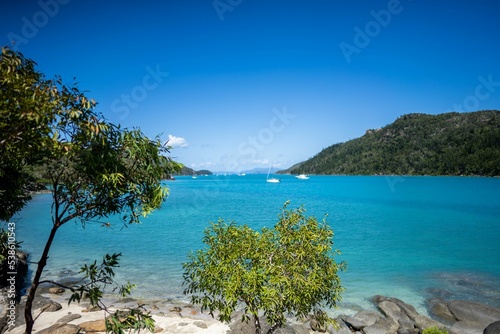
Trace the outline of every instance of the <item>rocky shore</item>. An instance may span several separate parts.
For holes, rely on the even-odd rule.
[[[331,325],[326,328],[320,328],[313,318],[300,321],[290,318],[285,327],[279,329],[274,333],[287,334],[309,334],[321,332],[343,334],[357,333],[362,334],[419,334],[426,328],[433,327],[446,330],[451,334],[500,334],[500,309],[477,303],[459,300],[444,301],[439,299],[430,300],[428,304],[429,316],[418,313],[414,307],[396,298],[375,295],[372,300],[377,309],[360,311],[353,315],[341,315],[336,318],[338,329]],[[223,324],[205,313],[201,313],[198,307],[185,303],[172,300],[160,301],[145,301],[128,298],[120,300],[108,300],[107,303],[112,310],[124,309],[142,304],[151,312],[155,321],[155,333],[208,333],[239,334],[254,333],[253,326],[240,321],[242,315],[236,314],[230,324]],[[40,315],[36,321],[34,334],[47,334],[105,333],[104,314],[101,310],[92,309],[87,302],[68,304],[69,293],[59,288],[43,288],[36,300],[34,315]],[[16,312],[16,326],[8,330],[8,334],[20,334],[24,332],[23,299]],[[268,330],[264,325],[264,332]]]

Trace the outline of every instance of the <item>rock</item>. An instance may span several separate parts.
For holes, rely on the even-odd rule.
[[[380,302],[386,301],[391,302],[397,305],[401,310],[404,313],[411,319],[413,319],[419,314],[413,306],[408,304],[397,298],[381,296],[382,295],[376,295],[378,296],[373,297],[373,301],[377,304],[382,303]]]
[[[37,334],[76,334],[80,333],[80,327],[76,325],[66,324],[59,324],[57,323],[50,327],[37,332]]]
[[[310,326],[313,331],[322,332],[322,333],[326,332],[327,329],[325,325],[321,326],[319,322],[314,318],[313,317],[310,321]]]
[[[155,325],[154,332],[155,333],[161,333],[165,330],[163,328],[156,326]]]
[[[50,289],[49,287],[48,293],[51,294],[61,294],[65,292],[65,289],[60,287],[51,287]]]
[[[418,315],[415,319],[415,326],[420,329],[424,329],[432,327],[436,327],[444,330],[445,326],[443,324],[426,316],[422,315]]]
[[[91,332],[89,333],[96,332],[104,332],[106,331],[106,327],[105,320],[103,319],[98,319],[100,320],[90,321],[84,322],[79,324],[80,328],[85,332]]]
[[[483,334],[483,330],[485,327],[479,322],[465,320],[467,321],[458,321],[453,324],[451,328],[451,332],[458,334]]]
[[[376,323],[370,326],[365,327],[363,330],[364,334],[397,334],[397,330],[399,329],[399,324],[391,318],[381,318],[376,321]]]
[[[457,321],[457,320],[451,311],[446,303],[440,299],[433,299],[428,303],[429,305],[429,310],[431,314],[441,319],[450,324],[451,324]]]
[[[101,311],[101,308],[97,305],[93,305],[89,304],[86,309],[87,312],[94,312]]]
[[[483,324],[483,329],[493,322],[500,320],[500,309],[477,303],[467,301],[455,300],[449,302],[448,306],[450,310],[459,321],[469,321],[478,322]]]
[[[410,329],[406,329],[400,328],[399,330],[398,328],[397,334],[418,334],[420,333],[420,329],[416,328]]]
[[[208,327],[208,325],[204,322],[200,320],[197,320],[196,322],[195,320],[193,324],[198,327],[203,329],[207,329]]]
[[[349,328],[345,322],[340,318],[335,319],[335,320],[338,326],[338,328],[330,324],[327,329],[327,332],[330,334],[352,334],[351,330]]]
[[[82,317],[80,314],[69,314],[65,316],[64,316],[57,321],[56,324],[66,324],[74,320],[78,319]]]
[[[55,312],[61,309],[62,309],[62,305],[56,302],[52,301],[49,302],[49,303],[45,305],[41,308],[42,312]]]
[[[183,308],[176,306],[172,308],[168,311],[175,313],[179,313],[183,310],[181,309]]]
[[[401,327],[406,329],[410,329],[414,328],[414,323],[406,313],[395,303],[391,301],[385,300],[378,304],[379,309],[388,317],[389,317],[396,321]]]
[[[361,311],[352,316],[343,316],[341,317],[343,321],[354,329],[357,330],[361,330],[365,327],[375,324],[376,321],[381,318],[381,315],[378,313],[370,311]]]
[[[485,328],[483,332],[483,334],[496,334],[500,333],[500,321],[495,321],[497,322],[492,323]]]

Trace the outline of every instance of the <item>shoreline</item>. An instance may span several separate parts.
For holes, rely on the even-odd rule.
[[[396,298],[377,295],[370,298],[374,309],[359,309],[354,312],[344,312],[348,309],[337,309],[335,315],[329,314],[340,324],[340,329],[336,331],[330,327],[326,332],[330,333],[348,334],[356,332],[361,333],[372,333],[373,328],[379,328],[379,333],[395,333],[404,326],[415,329],[407,333],[421,333],[421,328],[434,327],[445,329],[451,334],[482,334],[485,327],[496,321],[500,324],[500,309],[483,304],[467,301],[445,301],[438,299],[428,302],[428,307],[435,311],[425,315],[415,309],[414,306]],[[241,313],[235,312],[231,324],[225,324],[212,317],[206,312],[202,313],[200,307],[181,300],[164,299],[118,298],[112,295],[106,295],[103,300],[110,311],[121,310],[142,305],[150,313],[155,321],[155,333],[192,333],[223,334],[252,333],[252,327],[241,322]],[[33,315],[39,316],[35,323],[33,333],[48,334],[64,326],[68,330],[74,329],[76,334],[80,329],[87,333],[105,333],[104,321],[105,311],[92,309],[88,300],[68,305],[70,291],[52,290],[47,286],[43,286],[37,294]],[[313,320],[298,321],[294,318],[287,317],[286,333],[318,333],[314,328]],[[24,334],[24,325],[18,322],[24,322],[23,306],[24,296],[17,310],[18,321],[15,328],[9,330],[9,334]],[[457,306],[459,311],[470,314],[457,316]],[[360,330],[353,326],[361,326]],[[369,318],[364,324],[365,318]]]

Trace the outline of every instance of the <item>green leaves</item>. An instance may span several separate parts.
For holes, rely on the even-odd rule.
[[[247,321],[252,317],[257,325],[259,321],[259,311],[263,311],[272,328],[282,326],[285,321],[285,314],[292,314],[298,317],[306,317],[311,313],[318,314],[317,320],[323,324],[331,320],[320,310],[324,307],[335,307],[343,289],[336,271],[345,269],[345,263],[337,264],[333,258],[333,232],[324,219],[321,224],[313,217],[306,217],[304,208],[300,207],[295,210],[287,210],[288,201],[282,209],[278,222],[273,229],[264,229],[260,232],[254,231],[246,225],[240,226],[233,222],[228,224],[221,220],[206,229],[203,240],[208,248],[189,255],[189,262],[183,264],[185,289],[184,293],[191,295],[192,303],[199,304],[212,315],[217,311],[221,321],[229,322],[232,314],[240,302],[245,304],[242,320]]]
[[[102,262],[99,266],[95,260],[91,265],[84,264],[79,273],[84,273],[84,278],[87,282],[78,287],[71,288],[73,293],[69,300],[69,304],[74,301],[79,302],[84,298],[89,298],[91,305],[100,307],[108,315],[106,318],[106,330],[111,333],[118,334],[123,334],[128,330],[139,331],[142,329],[146,329],[153,333],[154,329],[154,320],[149,312],[144,308],[144,305],[139,305],[135,308],[131,308],[114,312],[109,311],[101,300],[107,288],[112,287],[113,292],[118,290],[119,294],[123,297],[129,296],[135,285],[128,283],[124,285],[119,285],[114,281],[115,273],[114,269],[119,267],[119,263],[120,253],[115,253],[111,255],[107,254],[103,258]]]

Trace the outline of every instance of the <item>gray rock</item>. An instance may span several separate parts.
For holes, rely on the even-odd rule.
[[[344,322],[356,330],[361,330],[366,327],[375,324],[376,321],[381,318],[381,314],[371,311],[361,311],[352,316],[343,316],[341,317]]]
[[[497,322],[492,323],[485,328],[483,332],[483,334],[499,334],[500,332],[500,321],[495,321]]]
[[[429,305],[429,310],[431,314],[440,319],[450,324],[451,324],[457,321],[457,320],[451,311],[446,303],[440,299],[433,299],[428,303]]]
[[[52,326],[37,332],[37,334],[76,334],[80,333],[80,329],[79,326],[75,325],[65,324],[55,324]]]
[[[310,326],[313,331],[322,332],[322,333],[326,332],[327,329],[326,326],[321,326],[319,322],[314,318],[313,317],[310,321]]]
[[[332,334],[352,334],[351,330],[349,328],[346,324],[341,318],[340,318],[335,319],[335,320],[337,324],[338,328],[330,324],[327,329],[327,333]]]
[[[451,330],[453,333],[460,334],[483,334],[483,330],[485,327],[480,322],[472,321],[457,321],[451,326]]]
[[[411,319],[413,319],[419,314],[416,310],[412,305],[408,304],[397,298],[381,296],[382,295],[378,295],[372,298],[376,305],[384,301],[388,301],[393,303],[397,305],[401,310],[403,312]]]
[[[443,324],[426,316],[422,315],[418,315],[415,319],[415,327],[416,327],[420,329],[425,329],[431,327],[436,327],[442,329],[446,328]]]
[[[74,320],[78,319],[82,317],[80,314],[69,314],[65,316],[64,316],[57,321],[56,324],[66,324]]]
[[[478,322],[483,324],[483,329],[493,322],[500,320],[500,309],[477,303],[466,301],[454,300],[456,301],[450,301],[448,304],[450,310],[458,320],[463,321],[467,321]]]
[[[401,329],[398,329],[397,334],[418,334],[420,333],[420,329],[416,328],[408,329],[399,328]]]
[[[391,318],[380,318],[380,319],[376,321],[376,323],[370,326],[365,327],[363,330],[364,334],[397,334],[397,331],[400,327],[398,323]]]
[[[193,323],[193,324],[198,327],[203,329],[207,329],[208,327],[208,325],[204,322],[200,320],[198,320]]]
[[[62,305],[56,302],[52,301],[45,305],[41,308],[42,312],[55,312],[61,309],[62,309]]]
[[[399,323],[400,327],[407,329],[411,329],[415,327],[413,321],[409,317],[397,304],[393,302],[388,300],[384,300],[379,303],[378,306],[383,313],[388,317],[392,318],[394,320]]]

